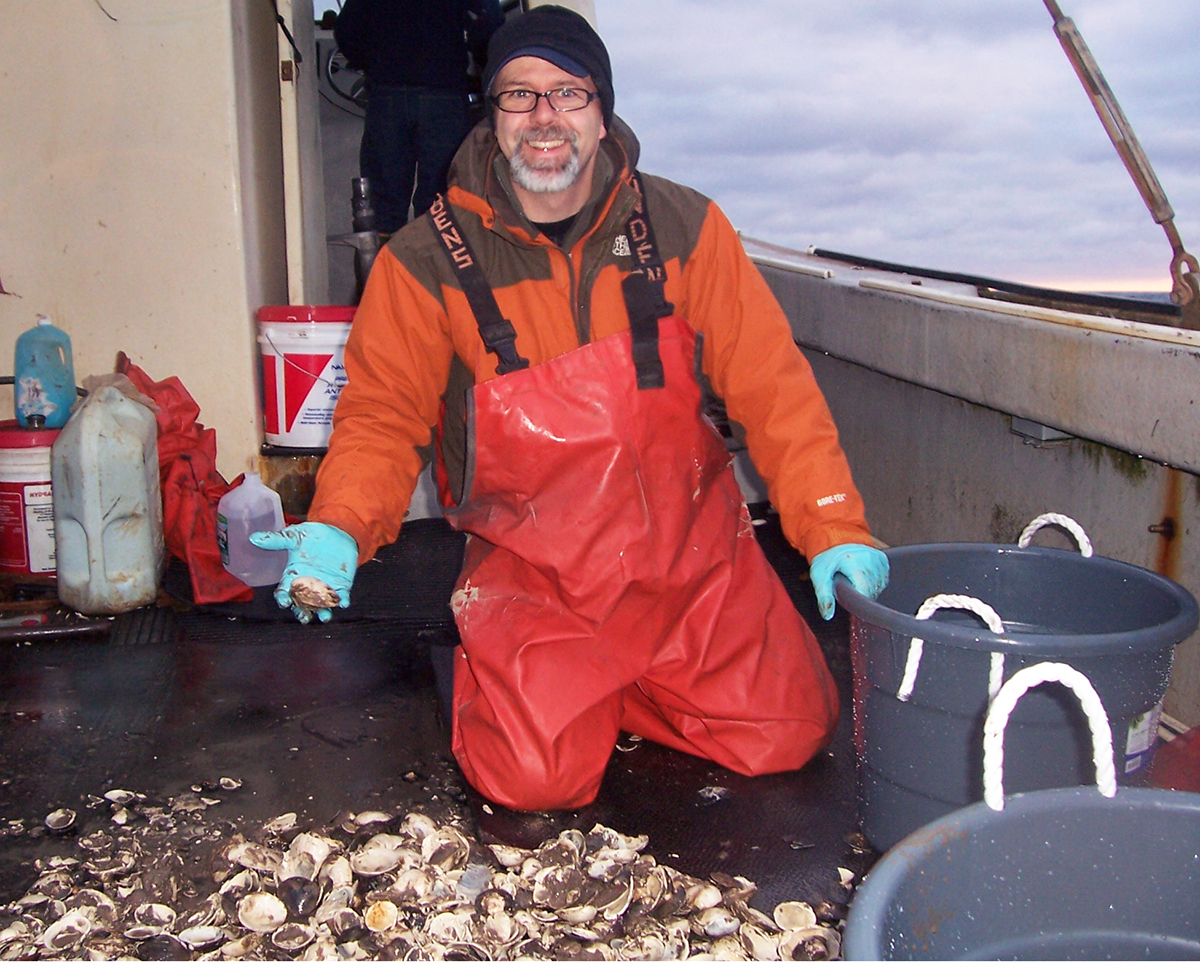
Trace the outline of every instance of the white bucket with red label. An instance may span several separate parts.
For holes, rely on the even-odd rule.
[[[16,420],[0,421],[0,571],[54,577],[56,565],[51,475],[51,449],[60,429],[23,430]]]
[[[262,360],[264,433],[267,444],[298,448],[325,448],[328,442],[336,400],[346,381],[343,352],[355,310],[354,306],[326,306],[292,305],[263,307],[258,310],[259,342]]]

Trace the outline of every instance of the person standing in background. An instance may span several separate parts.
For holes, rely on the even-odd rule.
[[[386,237],[407,223],[410,204],[415,218],[425,212],[445,186],[449,162],[472,125],[468,101],[472,80],[468,73],[471,56],[481,69],[489,38],[504,19],[498,0],[346,0],[334,23],[334,38],[350,66],[364,73],[368,96],[360,154],[360,174],[369,180],[378,231]]]

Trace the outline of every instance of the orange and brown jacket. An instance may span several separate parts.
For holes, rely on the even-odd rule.
[[[827,406],[778,303],[744,251],[735,229],[714,203],[689,188],[649,175],[642,178],[648,212],[666,273],[665,296],[703,337],[702,369],[731,419],[743,426],[751,458],[766,482],[786,536],[808,558],[842,542],[871,543],[863,509]],[[357,311],[344,354],[347,379],[336,408],[328,453],[321,463],[309,518],[344,529],[358,542],[360,563],[397,537],[446,397],[448,414],[461,415],[460,386],[496,377],[497,357],[486,350],[448,255],[428,218],[419,217],[397,232],[377,257]],[[629,180],[637,160],[638,142],[628,127],[615,118],[597,156],[595,190],[560,249],[528,222],[514,201],[507,165],[487,120],[476,127],[454,158],[447,197],[504,315],[516,327],[516,350],[534,366],[586,343],[630,328],[620,283],[635,267],[625,236],[625,224],[638,198]]]

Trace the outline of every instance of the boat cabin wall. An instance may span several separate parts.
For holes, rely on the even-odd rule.
[[[1064,337],[1110,348],[1131,340],[1103,332],[1037,333],[1045,321],[1030,330],[995,312],[901,295],[862,285],[843,269],[798,272],[759,264],[783,306],[831,407],[875,536],[892,546],[934,542],[1015,542],[1024,526],[1042,512],[1059,512],[1081,523],[1099,554],[1164,573],[1195,593],[1200,592],[1200,481],[1195,474],[1095,440],[1122,424],[1122,402],[1140,395],[1138,407],[1169,415],[1193,399],[1196,355],[1175,345],[1128,346],[1121,357],[1099,365],[1086,347],[1069,360],[1062,354],[1050,365],[1063,376],[1057,385],[1046,382],[1045,341]],[[1164,712],[1187,726],[1200,724],[1200,637],[1194,635],[1178,649]],[[1034,544],[1075,548],[1067,533],[1044,527]],[[1179,388],[1164,361],[1186,364]],[[995,406],[997,401],[1026,402],[1025,415]],[[1094,395],[1109,407],[1090,406],[1073,414]],[[1056,427],[1034,420],[1053,411]],[[1194,421],[1178,437],[1196,439]],[[1143,415],[1138,419],[1150,434],[1155,422]]]
[[[255,311],[261,305],[288,302],[281,121],[280,33],[271,2],[233,0],[139,3],[98,1],[84,4],[6,3],[0,50],[7,66],[0,115],[0,171],[4,171],[4,247],[0,257],[0,352],[10,355],[16,339],[42,312],[71,336],[76,377],[112,372],[119,350],[157,381],[176,374],[201,407],[200,422],[218,430],[221,471],[230,478],[256,462],[261,439]],[[0,410],[11,409],[11,393],[5,388]]]

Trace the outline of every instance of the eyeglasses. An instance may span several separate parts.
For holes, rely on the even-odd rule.
[[[511,113],[529,113],[536,109],[539,99],[545,98],[553,110],[560,112],[576,111],[586,107],[600,95],[596,92],[572,87],[564,87],[541,93],[523,89],[516,89],[499,92],[491,97],[492,103],[500,110]]]

